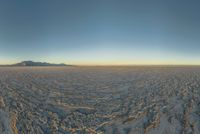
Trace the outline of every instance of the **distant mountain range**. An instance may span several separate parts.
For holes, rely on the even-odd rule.
[[[72,65],[67,65],[62,63],[60,64],[49,63],[45,62],[41,62],[27,61],[22,61],[22,62],[10,65],[3,65],[6,66],[70,66]]]

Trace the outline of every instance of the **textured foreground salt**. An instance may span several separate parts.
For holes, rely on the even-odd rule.
[[[178,134],[182,133],[189,134],[200,134],[200,67],[110,67],[2,67],[0,70],[0,133],[5,134],[9,133],[20,134],[57,134],[84,133],[129,134]]]

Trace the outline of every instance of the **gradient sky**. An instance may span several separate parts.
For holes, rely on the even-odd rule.
[[[0,0],[0,64],[8,64],[25,60],[45,61],[49,62],[75,64],[93,65],[114,64],[120,65],[121,64],[200,64],[200,0]]]

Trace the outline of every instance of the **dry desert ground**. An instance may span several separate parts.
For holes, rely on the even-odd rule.
[[[131,67],[0,67],[0,133],[3,134],[77,134],[158,134],[200,134],[200,67],[196,66],[149,66],[143,67],[135,66]]]

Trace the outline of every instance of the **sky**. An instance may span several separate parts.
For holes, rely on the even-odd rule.
[[[147,64],[200,64],[200,1],[198,0],[0,0],[0,64],[10,64],[21,61],[28,60],[81,65],[124,65]]]

